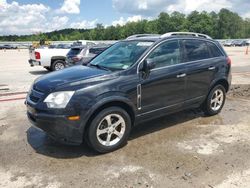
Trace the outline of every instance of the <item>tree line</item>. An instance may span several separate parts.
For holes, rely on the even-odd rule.
[[[124,25],[120,25],[104,27],[102,24],[97,24],[94,29],[66,29],[45,33],[29,35],[24,35],[20,36],[16,35],[0,36],[0,41],[37,41],[41,39],[55,41],[82,40],[118,40],[123,39],[131,35],[140,33],[141,34],[145,33],[162,34],[169,32],[179,31],[183,31],[196,32],[206,34],[216,39],[229,39],[246,38],[250,38],[250,18],[243,18],[236,13],[231,11],[227,9],[221,9],[219,13],[213,12],[209,12],[204,11],[202,12],[194,11],[187,15],[183,14],[179,12],[174,12],[170,14],[164,12],[160,13],[156,19],[152,20],[143,20],[136,22],[129,22]]]

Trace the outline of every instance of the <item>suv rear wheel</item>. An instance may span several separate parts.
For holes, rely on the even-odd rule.
[[[131,119],[127,112],[121,108],[117,107],[112,107],[105,109],[98,114],[93,120],[90,125],[87,132],[87,141],[90,147],[94,149],[96,151],[100,153],[105,153],[113,151],[125,145],[129,136],[131,128]]]
[[[51,68],[54,72],[55,71],[61,70],[65,68],[65,61],[61,60],[57,60],[53,62]]]
[[[221,85],[217,85],[211,90],[206,100],[203,105],[203,109],[205,113],[205,114],[210,116],[218,114],[222,109],[224,105],[226,97],[226,93],[225,88]]]

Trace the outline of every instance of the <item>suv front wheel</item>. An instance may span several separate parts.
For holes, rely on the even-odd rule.
[[[113,151],[125,145],[129,136],[131,128],[131,119],[127,112],[121,108],[119,107],[112,107],[105,109],[98,114],[93,120],[90,125],[87,132],[87,141],[90,147],[100,153],[105,153]]]
[[[224,105],[226,97],[226,93],[225,88],[221,85],[217,85],[211,90],[206,100],[203,105],[203,109],[206,115],[212,116],[218,114],[222,109]]]

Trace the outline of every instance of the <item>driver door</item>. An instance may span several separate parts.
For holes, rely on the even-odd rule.
[[[140,89],[141,99],[140,114],[150,114],[154,112],[158,113],[163,112],[175,110],[181,108],[183,105],[185,97],[186,69],[184,64],[181,64],[181,53],[179,44],[179,40],[171,40],[164,42],[157,47],[150,53],[146,59],[151,62],[154,62],[155,66],[149,73],[147,77],[140,77],[141,81]]]

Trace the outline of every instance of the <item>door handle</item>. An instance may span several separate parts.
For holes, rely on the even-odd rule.
[[[208,70],[215,70],[216,67],[214,66],[210,67],[209,66]]]
[[[186,74],[185,73],[177,75],[177,78],[181,78],[186,77]]]

